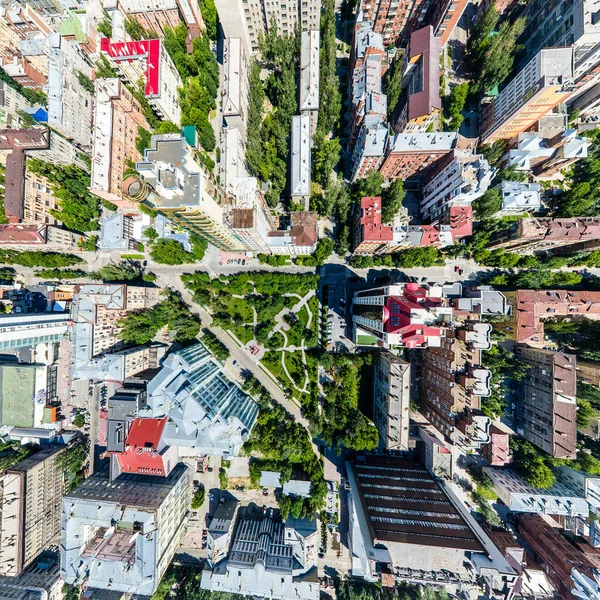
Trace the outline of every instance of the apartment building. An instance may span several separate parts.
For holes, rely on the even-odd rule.
[[[502,181],[500,188],[502,200],[501,210],[496,213],[495,217],[512,216],[536,212],[541,209],[541,185],[536,183],[526,183],[511,181]]]
[[[199,36],[204,24],[198,4],[187,0],[151,0],[119,0],[119,6],[123,12],[136,21],[147,31],[151,31],[162,37],[167,27],[172,28],[183,22],[189,30],[188,45],[194,38]]]
[[[55,217],[51,215],[50,210],[54,210],[58,209],[57,198],[53,195],[51,185],[48,179],[42,175],[33,172],[25,166],[25,170],[23,200],[23,214],[22,221],[26,223],[43,223],[52,225],[56,225],[58,221]]]
[[[172,221],[177,226],[199,235],[222,250],[231,251],[244,251],[251,248],[231,228],[224,220],[224,204],[228,201],[222,189],[214,180],[205,168],[194,160],[191,148],[181,134],[152,135],[151,148],[145,149],[144,160],[135,165],[142,179],[154,190],[148,198],[148,202],[160,213]]]
[[[248,59],[240,38],[224,38],[223,43],[223,74],[222,107],[223,115],[228,127],[240,130],[244,139],[247,117],[249,88],[248,73]]]
[[[520,382],[520,392],[517,405],[517,423],[519,434],[539,448],[556,458],[575,458],[577,449],[576,356],[520,345],[516,349],[518,359],[529,367],[527,373]]]
[[[289,224],[286,228],[272,231],[268,233],[267,243],[271,252],[278,255],[306,255],[314,253],[319,238],[318,229],[318,213],[313,211],[296,211],[291,213]]]
[[[110,373],[109,364],[120,372],[127,367],[126,352],[122,359],[111,358],[112,354],[123,347],[118,322],[131,310],[150,308],[159,301],[160,289],[129,286],[120,284],[92,285],[79,286],[73,300],[72,311],[72,336],[73,346],[71,362],[73,378],[86,378],[90,372],[97,373],[100,369]],[[133,351],[127,351],[131,354],[130,359],[135,362]],[[124,380],[115,376],[115,380]]]
[[[290,169],[291,173],[290,193],[293,201],[302,204],[305,210],[309,211],[309,206],[311,190],[311,116],[292,116]]]
[[[440,95],[440,60],[442,49],[442,44],[440,38],[435,36],[433,28],[428,26],[411,33],[410,42],[404,59],[404,72],[402,86],[407,98],[395,121],[395,130],[400,133],[425,133],[436,125],[442,107]]]
[[[200,342],[183,350],[170,354],[164,362],[162,369],[147,385],[148,409],[140,416],[157,418],[168,417],[163,435],[166,444],[180,447],[191,455],[206,455],[237,456],[243,444],[248,438],[258,415],[258,406],[252,398],[243,392],[239,386],[227,378],[219,364]]]
[[[140,160],[141,156],[136,147],[135,142],[140,127],[146,130],[150,129],[139,102],[134,97],[125,85],[117,78],[97,79],[95,83],[94,114],[94,128],[91,170],[91,191],[103,199],[122,206],[124,198],[123,180],[127,162]]]
[[[513,470],[506,468],[484,467],[484,472],[489,476],[493,483],[495,491],[510,511],[518,513],[533,513],[549,515],[557,517],[575,517],[587,518],[589,514],[589,507],[587,501],[574,489],[562,483],[555,483],[552,487],[544,489],[535,488],[528,484]]]
[[[288,518],[283,522],[275,510],[268,513],[254,511],[249,507],[237,508],[237,503],[231,502],[218,508],[209,527],[209,543],[212,547],[201,580],[201,587],[212,592],[227,592],[283,600],[293,598],[299,600],[317,600],[319,596],[319,580],[313,573],[318,562],[317,549],[319,539],[316,520],[307,518],[301,519]],[[231,540],[229,548],[225,548],[225,541]]]
[[[512,461],[512,455],[509,444],[510,435],[493,424],[489,428],[490,441],[481,446],[481,456],[492,466],[504,466]]]
[[[302,115],[309,116],[311,120],[311,131],[313,136],[316,131],[318,118],[320,82],[320,35],[318,30],[313,31],[302,31],[301,38],[300,75],[299,96],[299,110]]]
[[[521,219],[513,223],[510,228],[492,236],[488,247],[495,248],[503,248],[510,251],[531,252],[553,251],[557,249],[563,249],[568,252],[596,249],[600,244],[600,218],[595,217],[581,218],[553,218],[539,217]]]
[[[61,576],[66,583],[73,584],[84,578],[88,587],[127,593],[150,595],[155,591],[180,542],[191,500],[191,482],[188,468],[180,462],[167,477],[133,474],[123,474],[111,482],[106,473],[95,474],[63,498],[61,536]]]
[[[18,112],[22,111],[26,112],[30,107],[29,102],[14,87],[3,81],[0,81],[0,126],[4,129],[19,129],[21,122],[21,117]]]
[[[518,290],[505,293],[509,309],[507,320],[500,324],[510,339],[533,347],[542,348],[544,344],[544,331],[543,320],[550,315],[554,317],[569,316],[580,314],[590,319],[600,319],[600,292],[557,290]]]
[[[481,352],[490,348],[491,324],[468,320],[463,326],[446,329],[445,334],[437,347],[430,347],[425,350],[421,369],[421,400],[424,416],[448,439],[457,444],[468,446],[489,443],[489,419],[477,413],[481,404],[481,398],[491,395],[491,372],[481,366],[482,362]]]
[[[541,50],[520,70],[491,103],[485,106],[481,114],[480,127],[481,140],[488,144],[500,139],[516,140],[519,134],[527,130],[559,104],[566,101],[574,90],[573,77],[573,48],[546,48]]]
[[[422,216],[429,221],[435,222],[447,219],[452,207],[470,207],[473,201],[481,196],[487,191],[496,172],[482,155],[472,155],[454,151],[451,160],[432,175],[424,185],[420,209]]]
[[[360,209],[357,213],[353,231],[353,252],[356,254],[365,254],[365,255],[386,253],[397,245],[395,243],[395,232],[393,227],[382,223],[381,208],[381,197],[361,197]]]
[[[0,575],[14,577],[19,575],[32,564],[39,555],[51,544],[56,543],[60,533],[61,513],[61,505],[63,490],[63,470],[59,466],[59,460],[66,450],[66,446],[60,445],[48,446],[5,471],[0,481]]]
[[[266,34],[272,26],[276,26],[278,34],[293,36],[297,26],[302,31],[320,30],[321,0],[291,0],[283,4],[273,0],[216,0],[215,4],[219,15],[220,22],[223,28],[225,38],[240,38],[243,42],[245,51],[250,55],[258,52],[260,34]]]
[[[399,347],[418,348],[440,345],[445,334],[445,329],[451,324],[453,309],[441,285],[423,286],[413,283],[387,286],[356,292],[353,301],[353,315],[355,344],[364,345],[374,345],[387,348]],[[460,296],[461,287],[459,283],[450,288]]]
[[[351,181],[355,181],[366,176],[370,171],[379,171],[384,160],[385,151],[388,141],[388,128],[383,117],[380,113],[364,116],[364,120],[358,132],[357,140],[352,155],[352,168]]]
[[[408,450],[409,430],[410,386],[411,382],[410,371],[410,364],[387,350],[383,350],[376,360],[374,375],[373,410],[373,421],[379,433],[380,442],[387,451]]]
[[[537,177],[548,177],[568,167],[578,161],[587,157],[590,141],[583,137],[579,136],[577,130],[569,129],[552,138],[548,139],[541,138],[539,134],[526,132],[519,134],[517,146],[508,152],[508,165],[520,171],[532,171]]]
[[[430,23],[432,24],[435,35],[441,39],[442,46],[446,45],[451,37],[465,9],[469,3],[469,0],[437,0],[431,4],[430,11],[428,17]]]
[[[559,529],[550,525],[541,516],[533,514],[519,514],[517,520],[517,529],[533,553],[533,558],[540,563],[563,600],[578,600],[582,598],[591,599],[597,596],[597,580],[600,575],[596,565],[586,554],[576,547],[565,537],[560,533]]]
[[[389,139],[384,158],[379,169],[385,179],[401,179],[422,178],[429,172],[429,168],[440,165],[442,160],[456,147],[457,139],[457,133],[447,133],[431,133],[397,134]]]
[[[182,87],[182,83],[175,65],[164,48],[160,39],[125,42],[113,42],[107,38],[102,38],[100,42],[100,49],[103,54],[122,77],[131,85],[138,85],[140,78],[144,84],[144,94],[155,111],[164,119],[176,123],[180,123],[181,117],[179,102],[178,89]]]
[[[77,41],[68,39],[57,32],[49,33],[48,42],[50,47],[48,59],[48,125],[72,141],[86,151],[91,150],[92,140],[93,94],[82,83],[82,77],[92,82],[92,63]]]
[[[384,124],[387,118],[387,97],[382,93],[382,81],[384,50],[384,44],[382,34],[375,33],[371,23],[362,19],[359,12],[355,26],[354,42],[351,57],[351,103],[349,139],[349,145],[352,146],[356,141],[357,136],[363,125],[365,117],[369,115],[374,116],[379,115]]]
[[[428,9],[432,0],[379,0],[360,0],[357,10],[357,14],[362,13],[364,20],[371,23],[375,32],[381,35],[386,45],[392,45],[401,37],[405,38],[425,21]]]

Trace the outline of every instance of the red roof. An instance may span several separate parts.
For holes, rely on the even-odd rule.
[[[0,225],[0,244],[45,244],[44,230],[46,226],[32,224],[28,225],[20,224],[6,224],[4,225]]]
[[[426,290],[422,287],[415,283],[408,283],[403,290],[404,296],[391,296],[387,297],[383,310],[383,321],[386,333],[402,333],[407,331],[406,327],[414,327],[418,329],[427,329],[427,327],[420,325],[411,326],[411,312],[415,310],[427,310],[441,304],[441,299],[428,297]],[[436,335],[433,332],[426,335]]]
[[[102,38],[100,44],[101,51],[106,52],[115,62],[126,61],[130,62],[135,59],[144,59],[146,68],[145,73],[145,94],[147,97],[152,96],[158,96],[160,92],[160,65],[161,43],[159,39],[146,40],[126,42],[113,42],[108,38]]]
[[[439,228],[429,225],[422,225],[421,227],[422,237],[420,243],[421,246],[437,246],[441,244],[440,236],[440,232]]]
[[[381,207],[381,197],[363,197],[361,200],[361,217],[362,237],[363,241],[393,241],[393,231],[391,226],[385,226],[382,224]]]
[[[473,211],[472,206],[451,206],[449,212],[449,217],[452,239],[454,241],[459,238],[471,236],[473,232]]]
[[[114,454],[119,464],[120,471],[126,473],[134,473],[161,476],[166,476],[170,470],[170,465],[165,463],[165,451],[170,449],[163,444],[161,449],[161,439],[167,421],[167,417],[161,418],[137,418],[132,421],[126,441],[124,452]]]
[[[166,416],[162,418],[135,418],[132,422],[126,442],[126,447],[133,449],[141,448],[148,449],[158,449],[167,420]]]

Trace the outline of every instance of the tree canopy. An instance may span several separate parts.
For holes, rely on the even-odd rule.
[[[490,91],[505,81],[512,72],[515,54],[518,50],[517,40],[525,28],[525,18],[519,18],[512,22],[506,20],[499,25],[500,15],[497,11],[494,4],[490,4],[474,27],[467,43],[467,64],[472,76],[472,86],[476,91],[483,92]]]
[[[50,214],[63,223],[67,228],[81,232],[94,231],[98,229],[98,219],[100,214],[98,197],[90,193],[89,189],[91,184],[90,177],[85,171],[75,165],[61,165],[47,162],[37,159],[27,159],[27,169],[48,179],[51,185],[53,194],[58,200],[59,210],[49,209]]]
[[[486,190],[486,191],[483,195],[473,201],[472,204],[473,209],[478,219],[486,219],[491,217],[496,213],[502,209],[502,198],[499,190],[495,188]]]

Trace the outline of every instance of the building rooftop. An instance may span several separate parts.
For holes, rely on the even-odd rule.
[[[108,38],[101,38],[100,43],[100,50],[106,53],[117,62],[124,61],[130,62],[133,60],[138,60],[142,62],[144,66],[145,82],[144,92],[146,97],[152,97],[160,95],[160,78],[162,43],[159,39],[122,42],[113,42]]]
[[[390,153],[430,152],[448,152],[454,148],[456,144],[458,134],[454,132],[436,133],[397,134],[390,139],[389,150]]]
[[[543,218],[521,219],[519,230],[519,237],[528,240],[568,241],[572,243],[600,240],[600,217],[590,217],[586,218]]]
[[[364,456],[351,463],[351,468],[356,490],[370,535],[370,540],[373,545],[380,543],[400,543],[461,549],[476,552],[484,552],[484,547],[457,510],[444,491],[422,465],[412,459],[378,456]],[[427,504],[427,512],[423,511],[423,504]]]
[[[258,414],[258,405],[223,373],[222,368],[203,345],[199,343],[171,354],[165,360],[162,370],[148,384],[148,407],[142,416],[169,417],[164,432],[165,443],[174,446],[195,448],[197,453],[221,454],[227,456],[236,455],[252,430]]]
[[[18,224],[8,224],[0,225],[0,244],[46,244],[46,226],[37,224]]]
[[[584,316],[600,314],[600,292],[557,290],[517,290],[516,295],[515,317],[516,321],[516,342],[523,342],[536,346],[544,346],[544,336],[543,319],[548,317],[565,316],[579,314]]]
[[[363,197],[361,200],[361,215],[360,224],[362,231],[362,237],[364,241],[393,241],[393,227],[382,225],[381,206],[381,197]]]
[[[303,31],[301,35],[300,88],[300,96],[299,111],[312,110],[317,110],[319,107],[319,76],[320,58],[319,53],[320,35],[318,30],[314,31]]]
[[[441,100],[439,92],[440,78],[440,59],[442,48],[441,39],[435,36],[433,27],[427,26],[412,33],[410,38],[409,51],[409,66],[418,63],[419,73],[413,77],[420,77],[420,83],[416,86],[418,91],[410,95],[408,103],[408,117],[409,121],[441,111]]]
[[[243,63],[243,51],[241,38],[227,38],[224,40],[223,61],[223,116],[226,117],[230,116],[241,115],[243,111],[242,102],[242,75],[245,70],[245,66]]]
[[[503,181],[501,185],[502,205],[502,210],[514,212],[535,212],[541,208],[541,199],[540,195],[541,185],[533,183],[527,183],[508,181]]]
[[[292,116],[291,149],[291,196],[310,196],[310,185],[311,153],[310,149],[311,135],[311,121],[309,116]]]

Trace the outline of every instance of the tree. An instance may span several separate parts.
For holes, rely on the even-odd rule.
[[[486,190],[484,194],[472,202],[472,206],[478,219],[480,220],[489,218],[502,209],[502,198],[499,190],[494,188]]]
[[[382,191],[382,222],[387,224],[392,222],[403,206],[403,200],[405,196],[405,192],[403,186],[403,181],[400,179],[396,179],[386,188]]]
[[[153,228],[151,227],[147,227],[143,232],[143,233],[148,239],[151,242],[157,239],[159,236],[158,232]]]
[[[385,82],[387,99],[388,116],[391,117],[399,101],[402,90],[401,86],[403,74],[403,57],[401,53],[397,51],[397,54],[386,74]]]
[[[500,139],[490,144],[485,144],[477,147],[477,152],[483,154],[486,159],[487,159],[490,166],[496,166],[500,161],[506,152],[507,148],[507,140]]]
[[[475,90],[482,92],[489,91],[499,85],[511,74],[515,55],[518,49],[516,41],[523,32],[525,27],[525,18],[519,18],[512,22],[506,20],[496,29],[499,19],[499,13],[496,12],[495,5],[490,4],[473,29],[467,44],[467,64],[472,76],[472,85]]]
[[[357,198],[381,196],[382,195],[383,177],[381,173],[377,171],[370,171],[365,178],[357,180],[354,185],[354,193]]]
[[[82,428],[85,424],[85,416],[84,414],[80,412],[75,417],[72,423],[76,426],[74,427]]]
[[[510,167],[505,167],[498,170],[496,174],[492,183],[493,185],[498,184],[504,181],[519,182],[524,182],[528,179],[527,175],[523,172],[516,169],[516,167],[512,166]]]
[[[37,159],[27,159],[27,167],[30,171],[48,178],[51,184],[53,195],[57,198],[59,210],[49,209],[50,214],[62,222],[68,228],[80,232],[94,231],[98,229],[99,205],[99,199],[88,191],[91,185],[90,175],[75,165],[61,165],[47,162]]]
[[[341,148],[340,140],[337,138],[328,139],[323,136],[316,135],[312,152],[314,176],[314,180],[327,189],[332,173],[339,160],[339,156]]]
[[[196,259],[192,253],[186,251],[182,245],[178,241],[171,239],[158,239],[152,246],[150,252],[150,256],[153,261],[160,264],[177,265],[195,262]]]
[[[77,78],[80,85],[87,93],[93,94],[95,90],[94,82],[86,75],[80,71],[77,71]]]
[[[597,413],[589,401],[577,398],[577,426],[584,428],[588,426],[591,419],[595,418]]]
[[[446,114],[446,118],[450,120],[449,128],[452,132],[458,130],[462,124],[463,118],[462,112],[464,109],[469,90],[469,83],[467,82],[454,86],[449,95],[445,98]]]
[[[513,437],[510,438],[510,445],[513,451],[513,466],[525,480],[534,487],[541,489],[546,489],[555,484],[556,477],[546,461],[550,460],[550,456],[537,449],[532,444],[521,438]]]
[[[142,155],[144,154],[144,150],[150,147],[151,143],[151,133],[146,129],[144,127],[138,126],[137,135],[135,142],[136,150]]]
[[[218,17],[216,8],[213,0],[200,0],[199,3],[200,9],[204,23],[206,27],[207,34],[211,40],[217,40],[217,27]]]
[[[17,264],[26,267],[36,267],[57,268],[70,266],[85,262],[81,257],[70,254],[63,254],[55,252],[29,251],[0,250],[0,262],[6,264]],[[12,276],[12,270],[6,269],[2,269],[0,275]]]
[[[205,489],[204,485],[200,484],[198,488],[194,494],[191,505],[192,509],[196,510],[200,508],[204,502],[205,498]]]
[[[95,278],[107,282],[122,282],[133,281],[141,278],[141,268],[138,263],[130,261],[122,261],[118,263],[109,263],[95,272]]]
[[[229,357],[230,353],[228,349],[217,337],[217,336],[207,329],[205,329],[201,340],[203,344],[207,347],[216,358],[222,362],[226,361]]]
[[[263,117],[263,108],[265,99],[265,95],[260,75],[261,69],[256,59],[253,59],[250,66],[249,73],[249,92],[246,161],[250,173],[255,176],[263,179],[263,173],[269,169],[263,169],[264,154],[260,136],[260,130]]]
[[[314,267],[323,265],[326,259],[333,253],[334,243],[331,238],[323,238],[317,242],[314,254],[312,256],[300,257],[296,258],[296,264],[303,266],[310,266]]]

